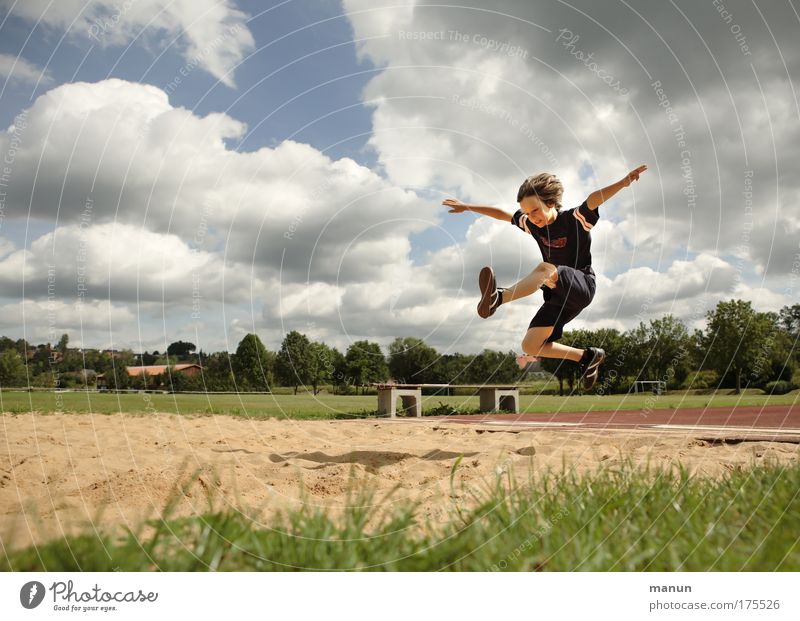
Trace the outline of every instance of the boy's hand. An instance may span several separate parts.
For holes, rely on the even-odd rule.
[[[451,208],[448,213],[461,213],[468,210],[468,208],[466,204],[457,199],[448,198],[443,201],[442,204]]]
[[[641,173],[645,172],[647,169],[647,165],[641,165],[632,171],[625,177],[621,181],[622,187],[629,187],[632,182],[638,180]]]
[[[599,206],[612,197],[621,189],[629,187],[632,182],[639,179],[640,174],[647,170],[647,165],[640,165],[619,181],[609,186],[591,193],[586,200],[587,206],[592,210],[596,210]]]

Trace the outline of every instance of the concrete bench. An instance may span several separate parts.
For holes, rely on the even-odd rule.
[[[479,390],[480,410],[483,413],[497,412],[503,410],[519,413],[519,390],[517,386],[509,385],[463,385],[441,384],[372,384],[377,388],[378,396],[378,414],[388,415],[392,418],[396,418],[396,403],[398,396],[401,400],[403,409],[417,417],[422,417],[422,388],[471,388]]]

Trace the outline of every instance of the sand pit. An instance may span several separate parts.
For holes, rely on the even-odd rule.
[[[93,524],[103,529],[125,525],[134,528],[145,518],[158,516],[180,480],[196,472],[193,485],[175,508],[177,516],[206,512],[208,508],[207,492],[213,493],[215,507],[254,508],[265,523],[280,510],[304,504],[338,510],[346,503],[352,478],[373,488],[378,500],[396,488],[384,505],[411,499],[420,503],[419,516],[433,523],[449,519],[456,505],[493,482],[498,474],[510,469],[518,480],[525,481],[531,471],[561,470],[563,464],[582,472],[615,465],[627,459],[638,465],[667,466],[680,462],[699,476],[718,476],[728,470],[766,462],[786,463],[799,460],[798,444],[760,441],[712,445],[687,433],[638,431],[526,430],[432,421],[299,421],[255,420],[225,416],[42,414],[4,414],[0,430],[0,538],[5,549],[13,549],[65,533],[83,532]],[[451,469],[462,454],[452,490],[450,483]]]

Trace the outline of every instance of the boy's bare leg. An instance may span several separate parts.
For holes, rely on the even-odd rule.
[[[553,327],[537,327],[529,328],[522,342],[522,348],[525,353],[532,356],[550,358],[565,359],[580,362],[585,350],[575,348],[558,343],[547,343],[546,340],[552,333]]]
[[[550,263],[542,262],[527,276],[514,285],[502,291],[502,303],[506,303],[532,294],[539,290],[545,284],[550,288],[554,287],[558,279],[558,273],[556,267]]]

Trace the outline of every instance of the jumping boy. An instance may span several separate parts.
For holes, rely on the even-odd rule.
[[[492,267],[484,267],[479,274],[480,300],[477,313],[483,318],[491,317],[500,305],[522,298],[542,289],[545,302],[533,318],[522,342],[522,348],[526,355],[517,357],[521,367],[538,357],[569,359],[580,365],[584,388],[589,391],[594,385],[606,353],[600,348],[577,349],[556,342],[561,338],[564,326],[590,304],[595,294],[595,275],[591,265],[591,229],[599,218],[598,207],[622,189],[627,187],[648,168],[642,164],[616,183],[594,192],[577,208],[562,210],[563,186],[555,175],[543,173],[527,178],[519,188],[517,199],[520,208],[512,215],[496,207],[466,204],[456,199],[443,200],[450,213],[473,212],[509,222],[533,236],[539,246],[544,260],[527,276],[511,287],[498,288]]]

